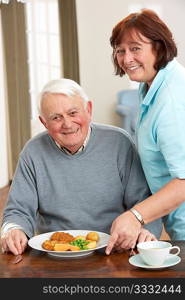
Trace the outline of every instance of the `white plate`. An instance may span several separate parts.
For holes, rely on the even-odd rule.
[[[34,249],[42,251],[54,256],[61,257],[77,257],[84,256],[92,254],[95,250],[100,249],[107,246],[110,235],[107,234],[102,232],[97,232],[99,236],[99,240],[97,243],[97,247],[89,250],[71,251],[50,251],[42,248],[42,244],[45,240],[49,240],[51,236],[55,231],[51,232],[50,232],[38,235],[31,238],[28,242],[29,246],[33,248]],[[85,236],[90,232],[95,231],[85,230],[64,230],[61,232],[65,232],[70,234],[74,236],[74,237],[80,235]]]
[[[144,263],[140,255],[140,253],[129,258],[129,263],[135,266],[148,269],[160,269],[165,268],[176,265],[177,264],[181,261],[181,258],[178,256],[171,254],[169,254],[169,258],[161,265],[157,266],[151,266]]]

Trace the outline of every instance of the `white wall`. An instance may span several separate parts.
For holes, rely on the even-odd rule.
[[[0,28],[0,67],[1,65],[0,72],[0,189],[8,184],[8,164],[7,145],[7,135],[5,123],[6,119],[5,99],[5,87],[4,76],[3,59],[2,55],[3,51],[2,46],[2,41],[1,36],[2,38],[1,31],[1,26]],[[1,13],[0,15],[0,25],[1,23]]]
[[[183,36],[183,32],[185,25],[185,1],[183,0],[170,1],[166,0],[152,0],[148,1],[132,0],[76,0],[78,29],[79,45],[80,73],[81,84],[87,93],[94,102],[94,120],[97,122],[101,122],[121,126],[121,118],[115,113],[116,99],[116,93],[120,90],[132,87],[131,86],[130,82],[126,76],[121,78],[114,75],[114,69],[111,60],[111,56],[112,50],[109,43],[109,39],[111,35],[112,29],[119,21],[129,14],[131,9],[139,8],[148,8],[155,9],[170,28],[174,35],[175,40],[177,44],[179,52],[179,62],[185,65],[185,39]]]

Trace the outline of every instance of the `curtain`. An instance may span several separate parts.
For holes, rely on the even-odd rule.
[[[14,173],[20,152],[26,142],[30,137],[30,108],[29,85],[28,75],[27,54],[27,48],[25,32],[25,19],[24,4],[16,1],[12,1],[7,5],[1,5],[2,36],[3,42],[6,77],[7,92],[8,124],[10,135],[9,139],[10,141],[10,150],[11,169],[10,180]]]
[[[60,25],[62,52],[64,77],[67,78],[71,79],[79,83],[80,83],[79,68],[78,44],[77,24],[76,11],[76,5],[75,0],[58,0],[59,10],[59,15]]]

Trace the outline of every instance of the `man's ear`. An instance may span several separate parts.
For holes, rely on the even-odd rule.
[[[87,104],[87,111],[91,117],[92,115],[92,101],[88,101]]]
[[[47,125],[44,119],[40,116],[39,115],[39,119],[42,124],[43,124],[46,129],[47,129]]]

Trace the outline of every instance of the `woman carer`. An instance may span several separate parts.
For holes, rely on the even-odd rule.
[[[113,224],[111,231],[111,238],[108,247],[107,255],[109,254],[114,244],[126,244],[134,247],[137,241],[138,229],[141,225],[139,219],[147,223],[152,221],[160,217],[163,217],[164,226],[172,240],[185,240],[185,196],[185,68],[177,62],[176,58],[177,54],[177,49],[171,31],[155,12],[147,9],[144,9],[139,12],[130,14],[114,27],[112,33],[110,40],[113,51],[113,59],[116,75],[122,76],[127,74],[131,80],[140,82],[139,91],[140,106],[137,126],[136,130],[138,151],[140,156],[145,175],[152,193],[150,197],[134,207],[136,214],[131,216],[131,211],[123,213],[119,222]]]

